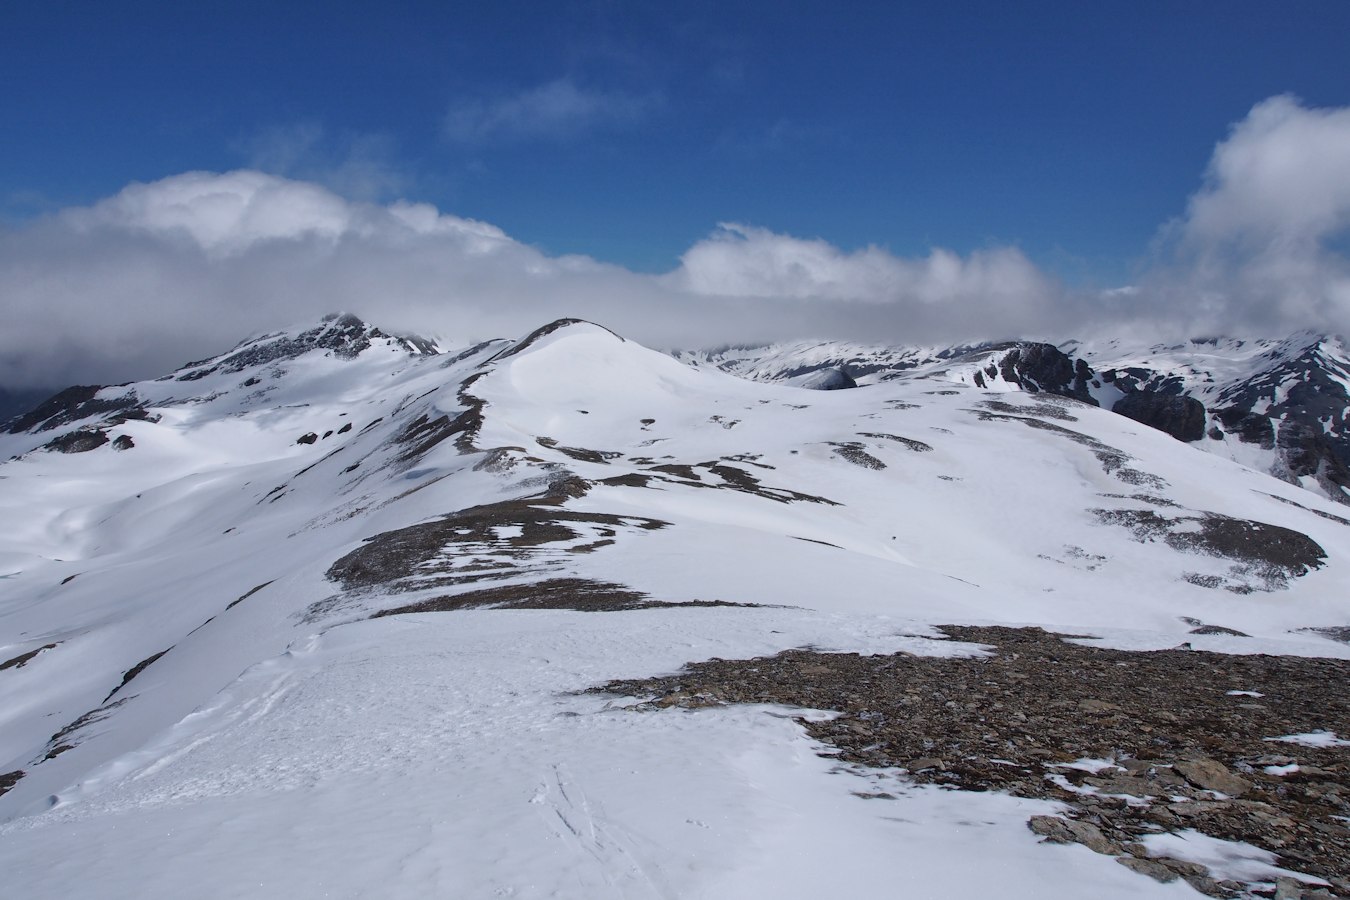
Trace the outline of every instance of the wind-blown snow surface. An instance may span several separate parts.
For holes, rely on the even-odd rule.
[[[685,661],[760,655],[800,646],[859,652],[978,653],[980,648],[934,639],[940,622],[1042,624],[1123,646],[1173,646],[1350,657],[1350,647],[1298,629],[1346,626],[1347,548],[1343,507],[1094,407],[1060,399],[988,392],[957,381],[918,378],[823,394],[693,368],[586,323],[561,323],[526,338],[432,356],[376,332],[356,345],[254,355],[100,393],[97,399],[131,398],[146,414],[99,426],[135,446],[67,454],[39,449],[61,429],[0,436],[0,521],[0,661],[28,658],[0,672],[0,772],[24,772],[0,801],[0,862],[8,895],[29,897],[308,896],[804,897],[865,890],[948,897],[1184,896],[1189,887],[1154,883],[1082,848],[1039,845],[1024,823],[1049,804],[907,786],[894,775],[838,770],[782,709],[748,707],[635,715],[619,700],[574,692],[612,680],[676,671]],[[625,586],[664,606],[595,613],[564,609],[487,609],[370,615],[493,587],[516,591],[566,578]],[[1290,559],[1251,558],[1210,534],[1214,522],[1274,525],[1305,536]],[[1197,635],[1182,617],[1245,632],[1251,638]],[[856,796],[878,779],[900,800],[882,804]],[[682,605],[693,599],[762,606]]]

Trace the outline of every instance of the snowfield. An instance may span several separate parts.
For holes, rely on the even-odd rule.
[[[169,896],[186,885],[209,896],[803,897],[905,884],[907,896],[986,896],[995,878],[1004,897],[1069,896],[1087,882],[1104,896],[1137,897],[1142,879],[1081,848],[1039,849],[1024,820],[1049,806],[997,795],[958,795],[933,788],[907,788],[892,778],[836,772],[782,709],[749,707],[643,716],[624,712],[607,699],[568,695],[610,675],[676,668],[689,657],[764,652],[837,639],[879,650],[930,649],[931,641],[895,635],[893,623],[852,621],[845,637],[830,616],[732,609],[715,619],[673,609],[606,615],[550,611],[394,617],[338,629],[248,671],[222,695],[156,740],[64,793],[49,812],[17,821],[2,834],[9,891],[78,897],[96,883],[99,897]],[[904,797],[897,804],[865,800],[853,793],[882,785]],[[971,841],[981,845],[980,865],[961,863]]]
[[[44,897],[818,897],[825,894],[960,898],[1195,897],[1186,881],[1157,882],[1081,845],[1040,844],[1027,819],[1063,810],[1055,802],[918,785],[899,771],[842,764],[795,720],[833,714],[766,704],[636,710],[639,699],[586,692],[609,681],[671,674],[692,661],[757,658],[804,646],[827,652],[980,656],[990,650],[945,638],[937,624],[1038,625],[1095,646],[1349,659],[1350,519],[1345,506],[1112,413],[1058,396],[977,387],[955,370],[924,371],[851,390],[813,391],[685,364],[585,322],[560,321],[522,339],[435,352],[345,317],[251,343],[158,380],[105,389],[0,440],[0,739],[0,864],[7,896]],[[1266,850],[1203,845],[1200,857],[1234,860],[1239,879],[1291,877]],[[42,449],[77,428],[92,450]]]

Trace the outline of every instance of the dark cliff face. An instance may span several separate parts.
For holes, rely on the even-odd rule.
[[[1205,436],[1206,412],[1201,402],[1189,396],[1161,394],[1150,391],[1132,391],[1116,402],[1112,409],[1116,413],[1166,433],[1183,442],[1193,442],[1201,439]]]
[[[1245,410],[1240,407],[1227,407],[1215,411],[1216,416],[1222,427],[1245,443],[1255,443],[1265,449],[1273,449],[1275,445],[1275,433],[1272,420],[1269,416]],[[1218,431],[1213,436],[1222,437],[1224,431]]]
[[[1209,397],[1208,437],[1218,440],[1229,439],[1255,445],[1272,453],[1271,472],[1290,481],[1313,477],[1333,500],[1350,503],[1350,495],[1341,489],[1350,487],[1350,433],[1345,422],[1350,403],[1350,372],[1336,351],[1335,342],[1321,336],[1307,335],[1271,346],[1257,361],[1261,364],[1251,375],[1227,385]],[[1187,440],[1198,440],[1197,422],[1203,420],[1204,408],[1186,393],[1188,381],[1176,372],[1140,365],[1102,371],[1101,377],[1126,393],[1113,410]],[[1192,388],[1196,378],[1208,375],[1201,369],[1192,369]]]
[[[999,377],[1008,382],[1017,384],[1030,393],[1044,392],[1069,397],[1091,405],[1098,405],[1088,388],[1094,374],[1085,361],[1073,359],[1054,345],[1034,342],[1018,342],[990,346],[987,350],[1006,351],[997,365],[991,362],[981,373],[991,379]],[[976,384],[983,387],[984,378],[977,372]]]
[[[1248,381],[1228,388],[1219,397],[1223,405],[1215,413],[1224,428],[1244,441],[1276,451],[1284,471],[1278,473],[1292,479],[1314,477],[1333,499],[1350,502],[1342,488],[1350,488],[1350,432],[1346,427],[1346,415],[1350,405],[1346,384],[1350,371],[1324,347],[1324,341],[1318,338],[1287,359],[1272,359],[1272,365]]]
[[[1128,393],[1138,390],[1163,395],[1179,395],[1185,391],[1185,381],[1178,375],[1159,372],[1136,366],[1125,367],[1125,368],[1105,370],[1100,374],[1103,381],[1114,385],[1123,392]]]
[[[1317,426],[1295,421],[1281,424],[1276,443],[1289,474],[1294,477],[1314,477],[1330,495],[1345,502],[1345,491],[1350,489],[1350,466],[1345,461],[1347,442],[1343,437],[1337,442]]]

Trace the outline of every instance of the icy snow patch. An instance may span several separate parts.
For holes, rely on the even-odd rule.
[[[1269,738],[1265,740],[1282,742],[1317,748],[1325,748],[1345,746],[1350,746],[1350,740],[1343,739],[1337,736],[1335,732],[1320,730],[1311,732]]]
[[[1073,762],[1052,764],[1053,767],[1079,770],[1095,774],[1107,769],[1122,769],[1113,759],[1102,759],[1082,758]]]
[[[1076,785],[1069,781],[1064,775],[1057,773],[1049,773],[1044,776],[1046,780],[1069,792],[1086,796],[1103,797],[1122,800],[1129,806],[1149,806],[1149,799],[1126,794],[1105,793],[1096,787],[1089,785]]]
[[[1169,857],[1206,866],[1214,879],[1250,882],[1271,882],[1280,877],[1286,877],[1317,885],[1328,885],[1326,881],[1310,875],[1276,866],[1277,854],[1243,842],[1228,841],[1212,837],[1191,829],[1187,829],[1179,832],[1145,835],[1141,839],[1151,857]]]

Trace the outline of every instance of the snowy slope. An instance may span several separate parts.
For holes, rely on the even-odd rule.
[[[1000,795],[955,795],[878,774],[839,771],[782,709],[752,706],[636,717],[608,698],[571,693],[612,680],[672,672],[689,660],[750,657],[802,646],[869,653],[974,654],[978,647],[934,639],[937,623],[1042,624],[1130,648],[1173,647],[1350,658],[1350,647],[1305,629],[1346,626],[1350,552],[1342,506],[1104,410],[1053,394],[1012,393],[1007,378],[974,379],[990,359],[936,359],[922,376],[829,393],[753,381],[669,358],[589,323],[562,320],[520,339],[444,351],[343,318],[254,341],[159,380],[77,394],[0,441],[0,640],[0,785],[0,863],[16,896],[73,896],[97,878],[100,897],[245,896],[793,897],[907,882],[916,896],[986,897],[994,870],[1003,896],[1186,896],[1187,886],[1153,883],[1079,847],[1039,846],[1024,822],[1052,805]],[[855,795],[867,779],[883,779],[906,811],[879,808]],[[986,848],[990,869],[961,864],[970,840]],[[1192,634],[1197,621],[1250,635]]]
[[[1065,346],[1066,350],[1087,361],[1104,379],[1117,386],[1166,394],[1185,394],[1203,403],[1209,415],[1202,447],[1344,502],[1350,497],[1350,434],[1346,431],[1345,416],[1350,404],[1350,354],[1341,338],[1304,332],[1279,340],[1249,341],[1219,338],[1145,348],[1123,347],[1113,341]]]
[[[1058,393],[1120,412],[1166,431],[1201,448],[1258,469],[1342,503],[1350,502],[1350,437],[1344,422],[1350,403],[1350,352],[1341,338],[1303,331],[1281,340],[1199,339],[1172,345],[1139,345],[1115,338],[1070,341],[1055,347],[1027,342],[939,347],[885,347],[835,341],[674,352],[675,357],[695,367],[716,368],[751,379],[802,385],[812,375],[838,367],[862,385],[905,378],[944,378],[988,388]]]

